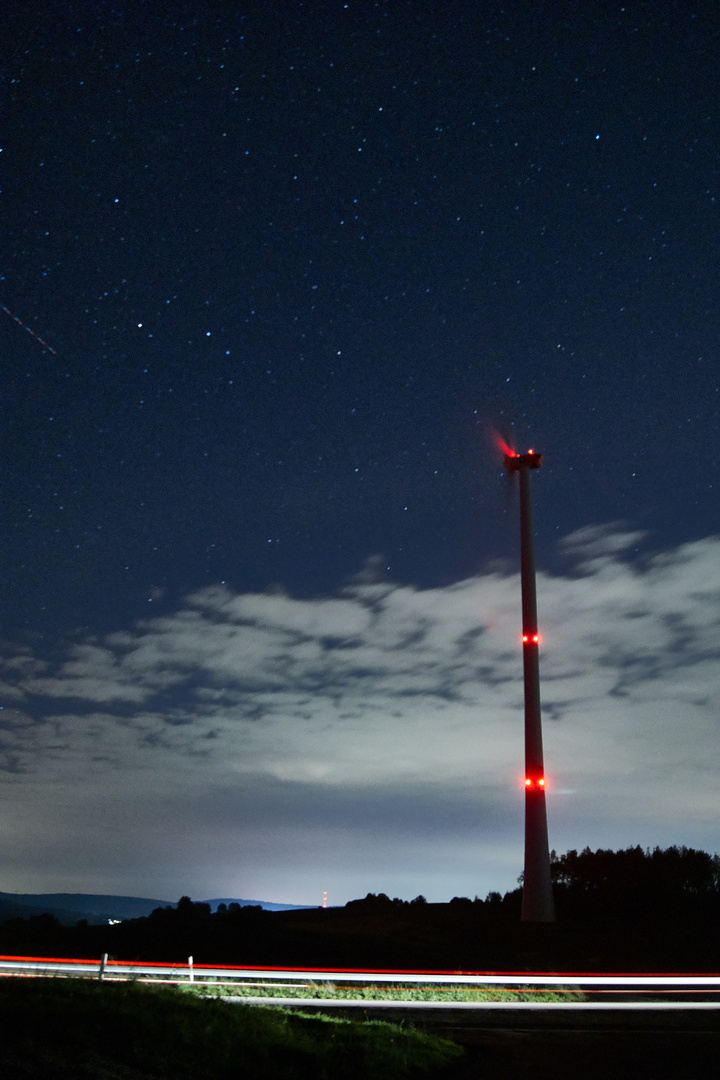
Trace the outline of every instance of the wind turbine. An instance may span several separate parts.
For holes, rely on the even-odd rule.
[[[522,630],[525,716],[525,849],[521,920],[528,922],[555,922],[555,913],[550,871],[539,681],[539,645],[541,641],[538,625],[529,479],[530,470],[540,468],[543,456],[531,449],[521,455],[505,446],[504,464],[509,473],[517,473],[519,478],[521,553]]]

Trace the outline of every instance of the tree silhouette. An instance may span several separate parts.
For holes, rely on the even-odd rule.
[[[685,847],[645,849],[638,846],[617,851],[599,849],[593,853],[589,847],[579,853],[574,849],[561,856],[551,853],[551,872],[561,906],[569,914],[633,916],[683,916],[708,912],[717,907],[720,900],[720,859],[705,852]]]

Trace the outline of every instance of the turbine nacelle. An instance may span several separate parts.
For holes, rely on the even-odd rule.
[[[504,455],[504,460],[505,468],[511,471],[516,471],[525,466],[529,468],[539,468],[543,462],[543,456],[530,448],[526,454],[518,454],[512,451]]]

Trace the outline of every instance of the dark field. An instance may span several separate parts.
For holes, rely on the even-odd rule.
[[[67,979],[28,979],[9,977],[0,981],[0,1014],[2,1018],[2,1075],[30,1080],[256,1080],[298,1080],[340,1077],[384,1080],[433,1074],[462,1055],[460,1048],[446,1039],[385,1022],[304,1016],[281,1010],[200,1000],[171,989]]]

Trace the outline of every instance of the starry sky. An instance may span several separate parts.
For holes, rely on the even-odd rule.
[[[2,454],[0,880],[3,891],[74,891],[196,898],[220,895],[299,903],[342,903],[371,891],[440,901],[514,888],[523,863],[522,704],[517,494],[505,477],[493,432],[546,458],[533,482],[550,841],[555,849],[686,844],[716,852],[720,764],[718,717],[720,530],[714,460],[719,435],[720,157],[717,62],[720,20],[716,3],[383,0],[177,3],[8,3],[2,81]]]

